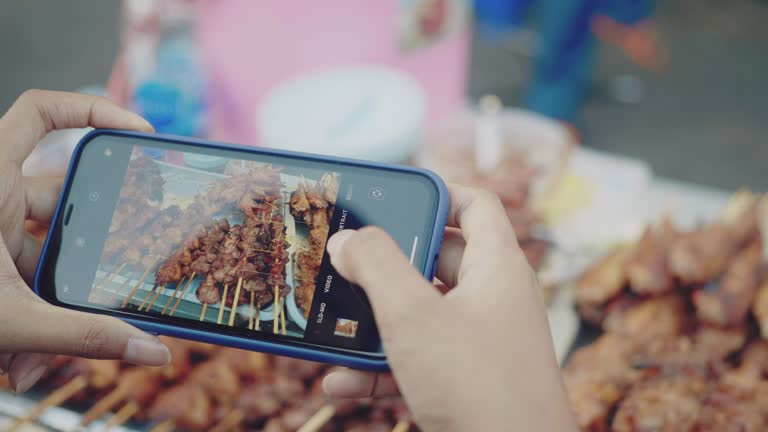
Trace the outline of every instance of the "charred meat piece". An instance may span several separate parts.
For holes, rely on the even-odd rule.
[[[705,353],[711,358],[724,358],[740,350],[744,345],[747,339],[747,329],[744,325],[731,328],[723,328],[704,325],[700,325],[693,335],[693,342],[696,351]]]
[[[210,425],[212,418],[212,409],[209,397],[200,385],[188,382],[170,388],[159,395],[149,410],[149,418],[157,422],[172,420],[178,428],[198,430],[204,430]]]
[[[215,358],[216,360],[225,364],[235,372],[240,377],[247,377],[254,378],[261,377],[270,371],[269,358],[266,354],[236,349],[223,349],[218,352]]]
[[[121,373],[117,385],[126,391],[126,399],[136,403],[141,407],[147,407],[148,405],[159,391],[161,382],[157,378],[157,371],[149,368],[133,367]]]
[[[627,255],[627,249],[619,248],[610,253],[586,271],[577,282],[575,288],[575,301],[580,311],[598,309],[603,306],[610,300],[618,295],[624,287],[627,281],[627,277],[625,269],[625,263]],[[601,316],[591,313],[584,317],[597,325]]]
[[[664,296],[645,300],[630,297],[617,301],[608,308],[608,313],[602,326],[607,332],[626,337],[639,341],[673,337],[681,334],[686,321],[685,306],[682,297],[676,294],[671,294]]]
[[[708,384],[705,378],[693,378],[677,376],[654,379],[636,384],[619,406],[612,423],[612,430],[619,432],[633,432],[650,431],[671,432],[692,431],[702,409],[701,400],[708,391]]]
[[[672,273],[679,278],[682,283],[686,285],[706,283],[720,275],[726,268],[732,256],[758,236],[758,210],[754,197],[741,195],[738,192],[726,207],[723,217],[716,223],[678,237],[670,247],[669,256],[669,266]]]
[[[752,311],[758,323],[761,335],[764,339],[768,339],[768,278],[765,278],[758,288],[752,306]]]
[[[171,282],[180,281],[184,275],[182,268],[181,262],[177,259],[172,258],[165,262],[160,268],[157,272],[156,277],[156,283],[161,286]]]
[[[306,183],[303,179],[299,181],[297,190],[292,193],[290,200],[290,211],[296,220],[303,220],[306,213],[310,208],[310,204],[307,198],[306,191],[307,187]]]
[[[758,288],[760,266],[762,258],[762,246],[760,242],[755,242],[754,244],[740,253],[729,263],[723,276],[717,283],[711,282],[701,289],[696,291],[693,296],[693,300],[699,320],[718,326],[732,326],[742,324],[745,320]]]
[[[238,376],[230,366],[225,362],[214,360],[210,360],[196,366],[189,375],[188,382],[195,383],[199,385],[214,399],[221,403],[225,402],[229,402],[237,398],[240,391],[240,382]]]
[[[99,360],[93,359],[73,358],[69,363],[65,376],[76,376],[78,375],[86,377],[90,389],[97,390],[103,390],[112,386],[116,381],[119,375],[120,363],[113,360]]]
[[[336,201],[339,191],[339,182],[338,175],[334,173],[324,173],[319,180],[319,184],[322,195],[325,200],[331,205],[335,205]]]
[[[605,334],[592,344],[576,351],[572,356],[565,369],[563,374],[569,398],[581,430],[590,431],[606,430],[609,415],[626,391],[639,378],[639,373],[630,366],[630,358],[637,348],[630,340],[609,334]]]
[[[196,295],[199,301],[203,304],[218,304],[221,300],[221,294],[216,284],[216,281],[211,274],[208,274],[204,282],[199,285],[196,291]]]
[[[635,246],[627,260],[626,270],[631,290],[639,295],[659,295],[671,291],[674,286],[674,280],[668,269],[667,251],[676,234],[670,222],[666,220],[662,226],[655,230],[649,227]]]
[[[238,397],[237,401],[237,405],[244,413],[247,421],[256,422],[273,416],[281,410],[282,406],[281,402],[268,385],[262,384],[255,384],[245,387]]]

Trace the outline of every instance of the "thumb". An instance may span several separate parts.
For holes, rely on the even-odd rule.
[[[12,332],[2,345],[3,350],[9,352],[32,352],[58,354],[99,359],[117,359],[136,364],[152,366],[159,366],[167,364],[171,358],[169,350],[159,339],[115,318],[64,309],[50,305],[42,301],[30,301],[25,311],[9,328],[3,329],[0,333]]]
[[[327,249],[332,265],[347,280],[362,287],[371,302],[379,329],[385,339],[400,329],[414,328],[408,324],[425,316],[425,312],[438,306],[442,298],[436,289],[411,264],[399,247],[385,231],[376,227],[367,227],[358,231],[344,230],[334,235],[328,240]]]

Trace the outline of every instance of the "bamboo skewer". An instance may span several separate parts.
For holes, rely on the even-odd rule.
[[[124,281],[109,297],[107,301],[108,303],[112,303],[117,297],[122,290],[127,286],[129,282],[134,275],[136,273],[129,273],[131,274],[127,275]]]
[[[254,295],[254,290],[250,290],[250,305],[249,322],[248,326],[249,330],[253,330],[254,326],[254,299],[255,293]]]
[[[180,304],[184,296],[188,290],[196,274],[197,273],[193,272],[181,293],[174,306],[168,315],[173,316],[173,315]]]
[[[126,390],[123,386],[119,386],[99,400],[87,411],[83,415],[81,419],[81,426],[86,427],[110,410],[121,401],[123,400],[126,394]]]
[[[184,283],[183,283],[187,276],[185,275],[177,284],[172,294],[168,300],[165,306],[161,311],[161,315],[165,315],[166,312],[171,303],[173,303],[175,299],[177,294]]]
[[[221,324],[223,320],[223,316],[226,305],[226,298],[228,290],[228,285],[225,285],[222,297],[218,315],[217,320],[217,324]]]
[[[278,325],[279,311],[278,307],[280,302],[279,301],[279,293],[277,285],[274,285],[274,304],[273,311],[274,309],[273,320],[273,333],[276,334],[278,333]]]
[[[120,265],[115,270],[101,281],[101,283],[93,289],[93,295],[95,296],[100,294],[100,292],[103,292],[107,285],[112,282],[117,275],[124,269],[127,264],[128,263],[124,263]]]
[[[144,282],[152,269],[156,265],[157,259],[152,265],[145,270],[138,282],[132,289],[127,296],[121,305],[121,308],[125,308],[129,302],[136,293],[140,287]]]
[[[411,429],[411,424],[410,420],[406,419],[402,419],[404,420],[401,420],[396,424],[392,430],[392,432],[407,432]]]
[[[334,406],[329,404],[322,407],[303,425],[296,432],[316,432],[320,430],[328,421],[330,421],[335,414],[336,410]]]
[[[200,316],[199,321],[204,321],[208,305],[208,303],[203,303],[203,305]]]
[[[233,325],[239,303],[239,298],[242,285],[243,281],[242,277],[238,279],[238,283],[236,288],[234,297],[230,314],[228,324],[231,328]]]
[[[102,430],[106,432],[113,428],[123,424],[139,411],[140,408],[139,405],[134,402],[128,402],[113,415],[105,425]]]
[[[235,409],[227,414],[219,423],[210,429],[210,432],[226,432],[234,429],[243,421],[244,415],[242,411]]]
[[[81,376],[77,376],[66,384],[54,391],[47,397],[41,401],[24,415],[15,420],[8,430],[10,432],[16,431],[22,426],[32,421],[39,416],[46,410],[51,407],[59,405],[73,396],[78,392],[84,389],[87,385],[87,381],[85,377]]]
[[[283,297],[282,301],[278,302],[280,303],[281,325],[282,323],[282,335],[286,335],[286,323],[285,312],[286,314],[285,307],[285,300]]]
[[[255,329],[256,331],[260,331],[260,308],[261,306],[259,302],[257,305],[256,318],[255,325]]]
[[[175,425],[173,420],[167,420],[158,424],[149,431],[150,432],[171,432],[175,429]]]
[[[150,303],[145,310],[145,312],[147,312],[151,310],[161,294],[165,291],[167,285],[165,284],[158,289],[156,294],[154,298]]]
[[[157,288],[157,284],[154,284],[150,291],[145,295],[143,299],[138,308],[140,312],[154,294]]]
[[[122,269],[121,265],[115,265],[109,271],[105,271],[105,276],[100,280],[94,284],[93,288],[94,292],[102,287],[110,277],[117,273],[119,273],[118,269]],[[122,265],[123,267],[128,263],[123,263]]]
[[[155,296],[155,292],[157,292],[157,284],[154,284],[149,292],[144,298],[139,306],[139,311],[141,311],[147,303],[149,301],[153,301],[150,299]]]

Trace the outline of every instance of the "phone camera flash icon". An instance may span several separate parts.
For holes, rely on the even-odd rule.
[[[113,156],[112,155],[112,150],[110,148],[106,148],[104,151],[104,155],[107,157]]]
[[[68,284],[64,284],[66,285],[63,285],[62,290],[64,294],[68,294],[70,290],[70,286]]]

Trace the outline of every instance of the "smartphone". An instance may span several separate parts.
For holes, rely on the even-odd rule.
[[[386,370],[387,364],[370,305],[361,288],[347,282],[334,270],[325,251],[326,239],[337,231],[375,225],[386,230],[425,277],[432,279],[448,213],[448,197],[444,183],[430,171],[408,167],[122,131],[96,130],[84,137],[76,148],[36,274],[35,290],[43,299],[58,306],[119,317],[147,332],[370,370]]]

